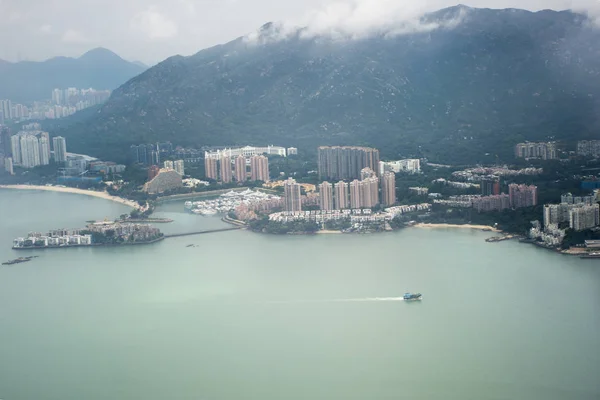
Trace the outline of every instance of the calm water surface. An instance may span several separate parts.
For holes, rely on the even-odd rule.
[[[600,261],[565,257],[515,242],[485,243],[486,233],[476,231],[409,229],[396,233],[373,235],[264,236],[242,231],[169,239],[149,247],[46,250],[30,263],[0,268],[0,400],[55,399],[262,399],[599,399],[600,391]],[[0,262],[23,255],[10,249],[12,238],[33,231],[84,226],[85,220],[116,216],[129,210],[114,202],[68,194],[0,190]],[[224,226],[220,219],[184,214],[182,202],[161,206],[156,214],[177,220],[172,224],[159,226],[165,232],[181,232]],[[406,290],[423,292],[424,301],[417,303],[377,299],[401,296]]]

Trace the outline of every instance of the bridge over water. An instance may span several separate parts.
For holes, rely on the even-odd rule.
[[[207,230],[197,231],[184,233],[172,234],[164,235],[164,238],[168,238],[179,237],[196,235],[213,233],[222,232],[242,229],[242,227],[227,227],[229,228],[224,228]]]

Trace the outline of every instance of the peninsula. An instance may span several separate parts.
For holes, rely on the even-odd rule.
[[[80,229],[59,229],[51,231],[46,234],[42,234],[37,232],[30,232],[24,237],[14,239],[12,248],[16,250],[24,250],[54,248],[101,246],[128,245],[150,244],[162,240],[164,236],[159,229],[147,224],[140,224],[134,223],[105,221],[88,224],[86,228]]]

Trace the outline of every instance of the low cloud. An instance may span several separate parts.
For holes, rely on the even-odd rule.
[[[62,41],[66,43],[89,43],[90,41],[84,34],[76,30],[70,29],[66,31],[65,31],[62,37]]]
[[[306,22],[307,30],[306,35],[327,35],[351,37],[363,37],[378,32],[387,32],[407,24],[418,28],[420,17],[426,12],[428,8],[425,2],[402,2],[391,0],[350,0],[331,3],[308,14]]]
[[[461,3],[471,7],[488,8],[519,8],[535,11],[543,9],[563,10],[568,9],[587,14],[590,21],[600,26],[600,0],[319,0],[113,0],[93,1],[71,0],[0,0],[0,37],[18,37],[20,40],[5,40],[0,48],[0,58],[9,60],[26,59],[39,60],[58,55],[77,56],[91,44],[104,46],[129,59],[141,59],[150,64],[175,54],[190,55],[201,49],[229,41],[252,31],[269,21],[282,21],[265,30],[248,35],[246,39],[252,42],[270,41],[297,35],[300,28],[303,36],[329,36],[335,38],[358,38],[374,34],[396,35],[451,28],[462,21],[462,17],[440,23],[424,22],[421,18],[424,14]]]
[[[47,35],[53,33],[53,29],[52,25],[47,24],[43,24],[39,29],[39,31],[43,34]]]
[[[446,6],[447,1],[401,2],[394,0],[348,0],[329,3],[308,13],[298,21],[290,21],[272,24],[269,29],[261,29],[246,36],[248,42],[262,43],[286,39],[295,34],[301,29],[301,37],[308,38],[319,36],[324,36],[336,39],[359,39],[375,34],[382,34],[388,36],[394,36],[418,32],[426,32],[441,28],[449,29],[458,25],[466,16],[468,8],[463,8],[458,15],[451,19],[433,22],[423,20],[423,16],[429,12],[437,10]]]
[[[571,9],[576,12],[579,12],[587,15],[591,22],[595,24],[596,26],[600,26],[600,1],[596,0],[578,0],[574,1],[570,8]]]
[[[175,23],[162,13],[154,6],[150,6],[145,10],[136,14],[131,21],[131,28],[142,33],[151,39],[165,39],[175,37],[178,33],[178,25]]]

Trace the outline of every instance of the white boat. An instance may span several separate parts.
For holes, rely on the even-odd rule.
[[[185,208],[189,210],[190,209],[193,207],[193,203],[190,201],[186,201],[184,204]]]

